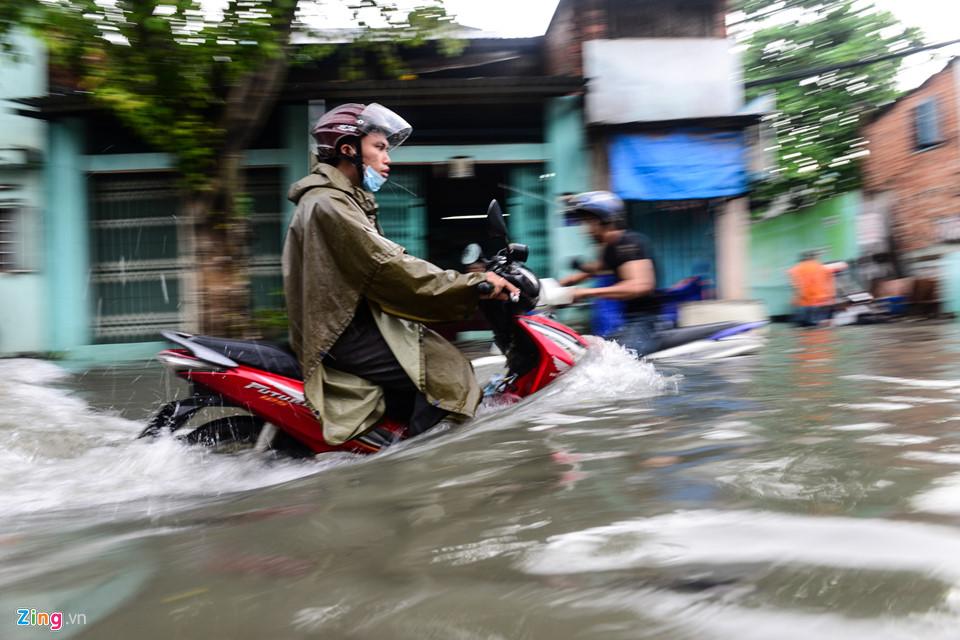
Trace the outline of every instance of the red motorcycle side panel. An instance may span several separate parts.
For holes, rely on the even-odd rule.
[[[187,350],[176,349],[161,352],[160,357],[165,354],[197,362],[198,369],[185,368],[177,372],[181,377],[221,395],[228,400],[273,424],[317,453],[340,451],[365,454],[377,452],[382,447],[374,440],[365,443],[365,435],[337,446],[329,445],[324,439],[320,423],[305,401],[303,382],[242,365],[226,370],[209,370]],[[511,391],[516,396],[525,397],[542,389],[574,362],[575,356],[587,346],[582,337],[563,325],[542,316],[518,316],[516,320],[537,346],[540,361],[537,367],[517,380]],[[405,425],[384,420],[378,427],[382,435],[404,439]]]
[[[337,446],[328,445],[324,440],[320,423],[305,402],[303,392],[303,382],[241,365],[232,369],[221,371],[187,370],[180,373],[182,377],[222,395],[229,400],[277,426],[316,452],[345,451],[361,453],[375,452],[379,449],[355,440]],[[168,353],[175,353],[181,357],[193,358],[187,351],[176,350]]]
[[[517,316],[517,321],[537,347],[540,356],[538,365],[534,369],[520,377],[514,385],[514,392],[521,397],[529,396],[545,387],[564,371],[574,364],[576,356],[586,349],[587,344],[581,336],[567,327],[544,316]]]

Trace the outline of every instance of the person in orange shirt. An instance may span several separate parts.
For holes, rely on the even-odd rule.
[[[822,322],[829,319],[835,300],[835,288],[833,272],[818,260],[816,252],[808,251],[801,255],[799,262],[788,271],[794,288],[794,298],[793,302],[796,308],[796,321],[799,326],[818,326]]]

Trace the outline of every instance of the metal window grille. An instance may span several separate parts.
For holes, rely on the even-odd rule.
[[[414,167],[396,167],[391,172],[390,180],[377,195],[379,210],[378,218],[386,237],[403,246],[409,254],[423,258],[427,258],[427,210],[423,193],[424,170]]]
[[[284,234],[283,219],[284,186],[281,170],[273,168],[260,168],[247,170],[245,191],[251,202],[251,238],[250,257],[251,305],[254,312],[261,310],[283,308],[283,286],[281,260],[282,246]]]
[[[184,313],[188,307],[187,278],[195,266],[184,235],[186,221],[180,217],[181,203],[173,174],[168,173],[95,175],[91,177],[91,277],[93,332],[97,342],[125,342],[155,339],[162,329],[183,329],[188,319]],[[282,307],[282,276],[281,265],[283,184],[280,169],[249,169],[244,190],[249,198],[251,231],[250,269],[252,305],[253,310]]]
[[[546,190],[546,184],[541,177],[545,171],[545,166],[540,164],[514,166],[510,171],[510,184],[508,188],[507,209],[510,214],[509,225],[511,240],[528,245],[530,253],[526,265],[540,276],[548,276],[550,271],[550,249],[548,223],[548,200]]]
[[[181,279],[185,270],[190,268],[190,257],[180,255],[178,214],[180,207],[174,175],[167,173],[95,175],[91,179],[91,297],[94,336],[97,342],[124,342],[155,339],[162,329],[182,329],[181,298]]]
[[[18,258],[20,251],[20,239],[17,227],[19,208],[11,205],[0,205],[0,272],[9,272],[18,270],[19,264]]]

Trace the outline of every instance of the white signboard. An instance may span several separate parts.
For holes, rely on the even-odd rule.
[[[583,46],[584,73],[588,81],[586,115],[589,124],[616,124],[733,116],[744,106],[743,78],[739,57],[732,50],[731,43],[724,39],[700,38],[625,38],[627,39],[586,41]]]

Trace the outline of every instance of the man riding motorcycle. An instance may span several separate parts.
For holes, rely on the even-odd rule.
[[[645,236],[626,229],[626,210],[622,199],[608,191],[592,191],[569,196],[566,201],[566,216],[568,221],[586,224],[588,236],[601,247],[600,259],[587,263],[577,263],[578,273],[563,278],[559,283],[565,286],[576,284],[604,273],[613,273],[614,284],[590,288],[575,288],[572,292],[573,301],[596,298],[623,302],[624,324],[609,337],[643,356],[657,350],[655,322],[659,311],[659,304],[655,296],[656,284],[656,270],[648,240]]]
[[[407,424],[409,436],[424,432],[448,415],[472,417],[482,397],[469,361],[451,344],[421,323],[462,320],[473,313],[480,298],[503,299],[518,289],[497,274],[448,272],[406,253],[404,248],[383,236],[373,195],[389,179],[390,153],[407,139],[413,129],[399,115],[378,104],[344,104],[324,114],[312,128],[317,161],[310,175],[291,185],[288,198],[297,205],[288,230],[283,253],[284,289],[290,324],[290,341],[303,369],[305,398],[322,423],[324,439],[331,444],[342,443],[374,427],[385,416]],[[481,297],[476,286],[489,281],[493,291]]]

